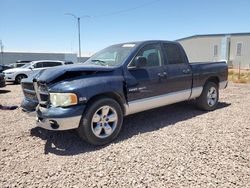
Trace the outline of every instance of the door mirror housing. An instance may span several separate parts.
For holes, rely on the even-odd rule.
[[[32,70],[34,67],[33,65],[32,65],[28,68]]]
[[[136,57],[136,59],[135,64],[136,68],[145,67],[147,63],[147,59],[145,57],[140,56]]]

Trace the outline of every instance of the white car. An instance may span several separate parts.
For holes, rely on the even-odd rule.
[[[25,78],[26,78],[34,73],[38,72],[38,71],[52,67],[63,65],[74,64],[71,62],[60,61],[50,60],[42,60],[38,61],[33,61],[21,67],[17,68],[10,69],[3,71],[3,72],[5,76],[5,81],[10,82],[14,82],[20,84],[22,79]]]

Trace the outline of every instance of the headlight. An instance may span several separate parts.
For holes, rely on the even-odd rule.
[[[4,72],[4,74],[13,74],[15,72]]]
[[[50,93],[50,101],[52,105],[52,106],[57,107],[64,107],[68,106],[75,105],[79,102],[78,101],[76,94],[72,93]]]

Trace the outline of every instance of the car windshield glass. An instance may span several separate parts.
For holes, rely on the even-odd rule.
[[[28,63],[22,66],[20,67],[23,68],[29,68],[31,64],[32,63]]]
[[[135,44],[119,44],[121,45],[116,45],[108,47],[102,50],[94,55],[83,64],[87,64],[104,66],[117,66],[123,63],[123,61],[124,61],[135,46]]]

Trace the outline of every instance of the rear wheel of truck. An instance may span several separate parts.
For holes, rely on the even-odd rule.
[[[219,94],[218,85],[213,82],[207,82],[204,87],[201,95],[197,100],[196,98],[196,103],[198,107],[199,108],[203,110],[210,111],[215,109],[218,103],[219,98]]]
[[[77,130],[77,131],[81,138],[82,138],[86,141],[94,145],[103,145],[108,143],[115,139],[119,133],[121,129],[123,121],[123,113],[121,107],[118,102],[110,98],[100,98],[89,105],[87,109],[83,115],[78,129]]]

